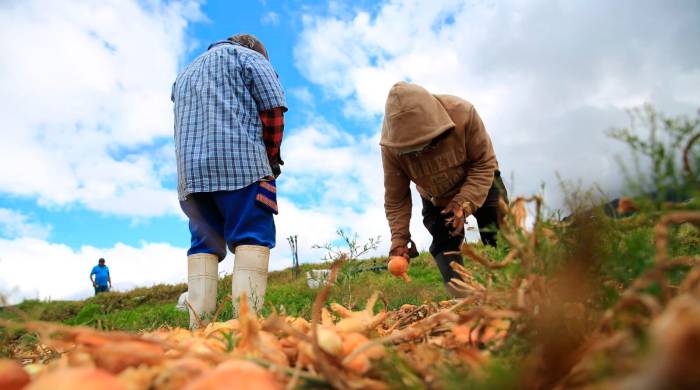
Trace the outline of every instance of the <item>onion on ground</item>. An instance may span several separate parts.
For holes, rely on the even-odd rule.
[[[231,360],[221,364],[212,371],[203,375],[199,378],[186,386],[185,390],[229,390],[244,389],[267,390],[281,390],[283,387],[276,379],[274,375],[270,372],[252,362],[241,360]]]
[[[8,359],[0,359],[0,389],[13,390],[18,390],[23,388],[26,384],[30,382],[30,377],[29,375],[18,362]]]
[[[85,368],[68,368],[54,371],[42,376],[25,387],[25,390],[72,390],[76,389],[95,390],[126,390],[126,387],[119,381],[117,377],[101,369]]]

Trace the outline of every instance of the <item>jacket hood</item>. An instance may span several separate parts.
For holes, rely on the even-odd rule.
[[[393,148],[404,149],[411,148],[426,144],[455,125],[447,112],[438,99],[421,86],[403,82],[398,82],[390,89],[386,103],[380,145]]]

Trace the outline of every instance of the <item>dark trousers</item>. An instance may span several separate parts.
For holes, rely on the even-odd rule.
[[[104,286],[98,285],[94,287],[95,293],[95,295],[105,292],[109,292],[109,286],[107,285],[102,285]]]
[[[443,207],[434,206],[429,200],[422,198],[423,208],[422,213],[424,225],[432,236],[432,242],[429,249],[435,260],[446,283],[455,275],[449,266],[450,261],[461,263],[461,255],[445,256],[443,252],[459,251],[464,238],[464,233],[454,237],[450,235],[451,230],[446,223],[446,219],[450,216],[441,214]],[[493,183],[483,205],[473,214],[478,223],[482,242],[486,245],[495,246],[499,220],[498,216],[499,212],[498,204],[499,198],[503,198],[507,203],[507,192],[500,176],[500,172],[496,171]]]

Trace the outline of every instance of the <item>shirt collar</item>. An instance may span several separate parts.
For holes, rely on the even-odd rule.
[[[228,40],[223,40],[212,43],[207,49],[208,50],[210,50],[215,47],[226,44],[236,45],[240,45],[239,44]]]

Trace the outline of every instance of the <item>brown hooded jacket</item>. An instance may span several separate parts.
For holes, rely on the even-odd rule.
[[[482,206],[493,181],[498,165],[491,141],[478,114],[472,104],[460,98],[449,95],[433,95],[418,85],[399,82],[392,87],[386,102],[385,115],[380,143],[384,170],[385,210],[392,234],[391,250],[406,245],[410,239],[409,227],[412,205],[409,182],[414,181],[420,195],[437,206],[446,206],[451,200],[463,205],[469,204],[472,212]],[[405,153],[433,140],[440,135],[444,135],[420,151]]]

